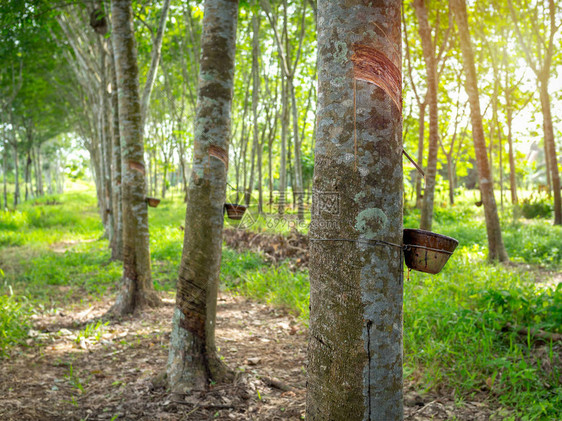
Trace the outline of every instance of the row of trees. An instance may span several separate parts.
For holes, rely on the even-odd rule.
[[[229,184],[249,201],[254,190],[260,210],[264,201],[273,202],[276,189],[282,200],[285,190],[311,189],[315,121],[315,3],[290,1],[272,3],[263,0],[259,5],[241,7],[237,57],[240,70],[235,76],[234,121]],[[100,51],[106,51],[105,60],[109,62],[107,41],[87,26],[93,6],[86,7],[79,2],[57,9],[56,24],[47,13],[36,13],[44,24],[25,25],[25,5],[15,12],[5,5],[7,23],[12,15],[28,33],[13,27],[4,38],[16,37],[17,45],[6,43],[2,80],[4,107],[3,173],[18,184],[28,174],[38,181],[45,166],[37,167],[38,161],[51,162],[41,145],[60,132],[71,131],[91,153],[95,180],[104,179],[104,172],[100,165],[103,154],[98,138],[100,130],[100,83],[112,81],[110,73],[102,75]],[[548,114],[548,69],[558,66],[555,6],[552,26],[549,2],[528,2],[537,19],[521,12],[526,6],[514,0],[485,7],[476,5],[470,12],[478,23],[471,27],[479,74],[488,76],[479,82],[486,146],[495,187],[502,190],[508,179],[513,204],[518,200],[517,185],[532,179],[546,186],[557,202],[556,165],[549,165],[557,147],[547,148],[556,131],[557,116]],[[476,158],[469,141],[468,102],[462,91],[462,77],[458,38],[446,3],[435,1],[422,6],[418,1],[403,9],[405,86],[404,105],[405,149],[418,152],[417,161],[426,166],[425,195],[422,191],[422,179],[415,170],[407,173],[408,187],[422,211],[421,227],[430,228],[435,185],[448,180],[450,204],[455,201],[455,189],[462,185],[476,187]],[[179,186],[186,193],[191,156],[201,30],[202,7],[198,4],[176,3],[172,0],[169,4],[134,4],[135,30],[146,114],[144,123],[148,186],[152,195],[165,197],[171,185]],[[526,164],[518,138],[531,136],[544,145],[537,170]],[[11,124],[9,110],[12,96],[19,102],[48,104],[38,117],[21,120],[22,112],[14,112]],[[545,109],[544,137],[534,122],[525,133],[514,122],[523,115],[534,119],[534,111]],[[18,89],[19,83],[31,88],[32,95]],[[161,49],[153,49],[160,41]]]

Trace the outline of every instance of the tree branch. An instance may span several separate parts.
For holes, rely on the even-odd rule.
[[[162,12],[158,29],[153,45],[151,57],[151,62],[141,99],[141,126],[143,128],[146,117],[150,97],[156,76],[161,53],[162,42],[169,8],[170,4],[170,0],[164,0],[164,3],[162,7]]]

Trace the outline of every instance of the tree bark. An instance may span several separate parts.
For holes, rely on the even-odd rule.
[[[506,98],[506,112],[508,135],[507,134],[508,146],[509,157],[510,179],[510,183],[511,201],[513,205],[518,203],[517,187],[516,176],[516,169],[514,153],[512,133],[513,110],[512,106],[511,95],[511,88],[506,84],[505,96]],[[507,78],[507,72],[506,75]]]
[[[112,187],[113,199],[112,197],[114,233],[113,240],[111,245],[112,255],[112,259],[119,260],[123,260],[123,226],[122,203],[122,195],[121,191],[122,177],[121,141],[119,123],[119,104],[115,57],[112,39],[110,41],[110,65],[112,90],[111,94],[112,116],[112,142],[111,146],[112,152]]]
[[[259,35],[260,21],[258,12],[254,12],[252,19],[253,36],[252,41],[252,76],[253,80],[252,97],[253,128],[254,146],[256,148],[258,173],[258,192],[259,196],[258,201],[258,213],[262,212],[261,208],[263,199],[262,194],[262,172],[261,168],[262,162],[261,148],[259,142],[258,110],[258,106],[260,86],[259,61]],[[248,188],[253,189],[252,182]]]
[[[293,126],[294,152],[294,177],[295,183],[293,187],[293,195],[296,201],[293,206],[297,205],[298,212],[297,212],[299,221],[304,221],[303,181],[302,170],[301,147],[299,136],[298,115],[295,90],[293,83],[293,78],[291,77],[288,81],[288,86],[291,96],[291,103]]]
[[[472,130],[475,152],[477,163],[480,187],[484,208],[489,250],[488,260],[508,261],[508,256],[504,246],[502,236],[488,160],[480,107],[476,72],[469,30],[465,0],[450,0],[450,6],[453,11],[458,28],[465,78],[465,89],[469,98]]]
[[[31,188],[30,187],[30,175],[32,160],[30,154],[30,150],[28,149],[26,153],[27,158],[26,160],[24,177],[25,187],[25,201],[26,201],[30,199],[30,194],[33,195],[32,191],[30,192]]]
[[[550,171],[554,202],[554,225],[562,225],[562,209],[561,200],[560,179],[558,167],[558,161],[556,147],[554,140],[553,124],[552,121],[550,96],[548,90],[548,76],[539,79],[539,89],[543,119],[544,136],[546,154],[545,159],[549,162],[547,167]]]
[[[401,101],[401,0],[367,2],[357,0],[342,2],[318,0],[318,105],[314,176],[313,210],[310,231],[311,250],[310,273],[310,327],[307,405],[306,419],[312,421],[341,420],[403,420],[402,361],[402,310],[403,274],[401,249],[403,192]],[[365,31],[365,27],[378,28],[372,31]]]
[[[17,143],[14,142],[13,146],[14,150],[14,155],[15,177],[15,182],[14,203],[14,209],[16,208],[19,202],[20,191],[19,178],[19,161]]]
[[[415,0],[413,4],[416,14],[419,26],[419,32],[421,40],[427,76],[427,102],[429,109],[429,139],[428,158],[425,173],[425,187],[421,211],[420,228],[424,230],[431,230],[433,217],[434,200],[437,166],[438,144],[439,131],[438,122],[438,103],[437,92],[438,88],[437,69],[434,44],[432,40],[432,34],[428,19],[427,11],[424,0]]]
[[[281,154],[280,165],[278,211],[279,214],[284,214],[286,202],[287,178],[287,129],[289,116],[288,109],[288,105],[287,84],[282,76],[281,81],[282,88],[281,93],[282,112],[281,123]]]
[[[150,98],[157,72],[161,54],[161,50],[164,32],[166,24],[167,16],[171,0],[164,0],[161,12],[161,15],[156,36],[153,43],[151,51],[151,62],[142,94],[141,105],[141,115],[142,127],[144,127],[146,120]]]
[[[295,54],[294,63],[290,56],[289,45],[290,47],[289,38],[287,32],[288,21],[287,12],[288,6],[286,0],[283,1],[283,9],[284,23],[282,35],[280,38],[276,25],[269,0],[260,0],[260,4],[267,16],[274,33],[274,37],[278,50],[280,61],[282,74],[285,80],[282,86],[282,104],[283,110],[282,119],[280,185],[280,191],[278,212],[283,215],[285,206],[287,182],[286,178],[287,172],[286,168],[287,164],[286,155],[288,153],[290,157],[290,149],[287,151],[287,127],[289,123],[289,94],[291,97],[293,124],[293,139],[295,151],[295,169],[293,182],[291,183],[293,194],[293,199],[298,201],[298,212],[299,220],[304,220],[304,204],[302,200],[302,191],[303,187],[302,174],[302,167],[299,138],[298,119],[296,104],[296,100],[293,82],[296,70],[300,57],[305,31],[306,3],[303,4],[302,15],[299,37],[299,45]],[[283,39],[286,44],[283,49]],[[289,156],[289,166],[291,165]]]
[[[558,162],[552,124],[550,96],[548,90],[548,86],[555,48],[554,43],[555,34],[561,25],[556,25],[556,5],[554,0],[548,0],[548,11],[549,27],[548,42],[546,42],[547,34],[533,34],[532,38],[537,39],[540,44],[533,48],[524,40],[518,15],[511,1],[512,0],[508,0],[508,4],[513,21],[514,20],[516,33],[519,43],[523,50],[525,59],[535,74],[537,79],[537,84],[539,88],[543,120],[545,155],[545,159],[549,189],[551,184],[554,195],[554,225],[562,225],[562,205],[560,187],[560,179],[558,167]],[[536,19],[536,15],[532,15],[529,19]],[[538,59],[534,55],[537,50]],[[533,33],[536,28],[533,24]]]
[[[417,163],[423,167],[423,159],[425,135],[425,115],[427,104],[427,99],[422,103],[420,103],[419,128],[418,137],[418,153],[417,157],[418,159]],[[416,195],[416,199],[415,201],[416,207],[420,208],[423,199],[422,196],[422,182],[423,176],[416,170],[415,183]]]
[[[455,181],[454,176],[455,178],[455,168],[454,168],[452,156],[446,155],[447,161],[448,182],[449,186],[449,202],[452,206],[454,203],[454,199]]]
[[[116,314],[127,314],[145,306],[157,306],[160,301],[152,286],[149,241],[148,213],[147,209],[143,135],[140,104],[137,56],[133,27],[131,0],[112,0],[112,14],[113,42],[116,66],[120,123],[120,135],[123,148],[122,153],[123,166],[122,171],[123,246],[123,271],[122,288],[111,311]]]
[[[8,168],[7,163],[8,147],[8,143],[4,141],[3,160],[3,193],[4,205],[4,209],[8,209],[7,187],[7,172]]]
[[[40,144],[35,147],[36,174],[36,184],[37,196],[44,196],[43,175],[42,167],[41,150],[41,146]]]
[[[100,136],[103,143],[102,154],[103,178],[103,190],[104,194],[102,211],[106,216],[105,220],[106,224],[105,228],[109,241],[110,248],[113,249],[114,233],[113,199],[112,186],[112,163],[113,159],[112,148],[112,135],[110,127],[110,107],[107,89],[108,85],[107,70],[108,64],[105,43],[105,38],[99,41],[99,48],[101,59],[101,67],[100,102],[100,107],[101,127]]]
[[[192,389],[205,388],[211,380],[217,382],[227,379],[230,373],[217,356],[215,340],[216,304],[222,251],[223,209],[225,200],[231,120],[230,113],[232,101],[238,0],[205,0],[198,95],[194,134],[193,165],[188,193],[183,252],[180,267],[167,370],[168,381],[172,391],[185,393]]]

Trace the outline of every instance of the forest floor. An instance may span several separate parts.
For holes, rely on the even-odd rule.
[[[307,329],[300,321],[284,310],[257,303],[242,297],[222,293],[218,300],[217,342],[220,353],[229,367],[237,373],[235,381],[231,384],[215,386],[188,396],[172,395],[152,381],[166,366],[173,300],[165,297],[163,307],[145,311],[133,317],[98,324],[95,334],[86,337],[80,333],[85,325],[99,321],[110,305],[110,300],[96,302],[87,307],[64,310],[35,317],[33,335],[26,347],[13,352],[12,357],[0,362],[0,419],[5,420],[218,420],[304,420],[305,400],[305,376]],[[422,396],[405,386],[405,420],[488,420],[494,411],[478,396],[458,407],[453,395],[432,393]]]
[[[308,244],[306,233],[287,228],[270,231],[258,224],[250,230],[229,228],[225,231],[217,321],[217,343],[220,355],[236,374],[233,384],[220,384],[187,396],[172,395],[153,381],[166,367],[177,270],[180,263],[185,209],[182,201],[168,201],[150,210],[152,270],[154,284],[165,305],[121,320],[103,318],[114,298],[122,271],[121,262],[111,261],[91,185],[57,197],[56,205],[32,201],[22,204],[17,212],[0,212],[0,420],[260,420],[302,420],[305,411],[307,324],[309,315]],[[435,276],[412,272],[404,282],[404,408],[406,420],[562,420],[562,229],[545,220],[519,222],[504,217],[504,238],[512,263],[504,266],[486,262],[486,236],[481,211],[468,203],[460,207],[436,209],[436,231],[457,238],[461,244],[442,272]],[[419,215],[413,210],[405,214],[405,227],[416,227]]]

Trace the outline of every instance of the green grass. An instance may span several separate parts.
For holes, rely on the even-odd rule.
[[[22,343],[27,337],[27,333],[30,326],[29,319],[30,313],[30,309],[26,301],[18,298],[12,295],[0,295],[0,357],[5,356],[8,348],[18,343]]]
[[[515,408],[524,419],[555,419],[562,414],[562,387],[559,380],[561,365],[552,352],[541,360],[536,354],[537,339],[531,334],[527,340],[512,330],[506,329],[507,324],[540,328],[555,332],[562,328],[562,288],[554,290],[536,285],[529,276],[494,265],[489,265],[482,261],[485,253],[478,246],[464,248],[457,252],[441,274],[434,276],[412,272],[409,281],[405,283],[404,330],[406,373],[423,388],[432,389],[444,384],[464,396],[482,390],[488,393],[490,399],[508,407]],[[547,344],[551,352],[554,344]]]
[[[404,355],[406,380],[413,383],[420,390],[454,389],[460,405],[475,394],[484,394],[493,405],[507,408],[502,419],[549,420],[562,418],[562,401],[560,344],[542,343],[533,335],[524,336],[507,328],[508,324],[562,334],[562,287],[554,289],[535,282],[536,273],[525,273],[520,269],[488,264],[486,260],[486,236],[482,208],[474,206],[473,193],[465,193],[454,207],[443,206],[440,200],[436,201],[434,231],[458,238],[460,246],[442,273],[433,276],[412,272],[404,290]],[[113,294],[121,276],[121,264],[111,261],[91,186],[77,185],[66,194],[23,203],[16,212],[0,212],[0,302],[0,345],[3,353],[12,343],[22,343],[26,338],[30,312],[63,307]],[[255,252],[239,253],[224,247],[221,269],[221,288],[291,310],[307,323],[309,298],[308,272],[304,270],[294,271],[288,261],[271,267]],[[562,227],[553,227],[548,219],[515,219],[516,211],[507,206],[501,218],[505,245],[512,261],[557,270],[562,264]],[[181,256],[185,206],[176,196],[175,200],[164,199],[158,208],[149,208],[153,279],[157,290],[174,291]],[[270,228],[264,218],[249,228],[255,231],[289,232],[289,222]],[[419,210],[406,208],[404,222],[405,227],[418,227]],[[96,338],[104,327],[92,325],[85,328],[81,335]]]
[[[309,309],[309,287],[307,271],[292,271],[287,263],[283,263],[278,266],[265,266],[260,256],[252,252],[238,253],[226,248],[223,251],[223,260],[221,270],[221,275],[226,289],[245,295],[266,303],[284,307],[294,312],[306,323],[308,319]]]

